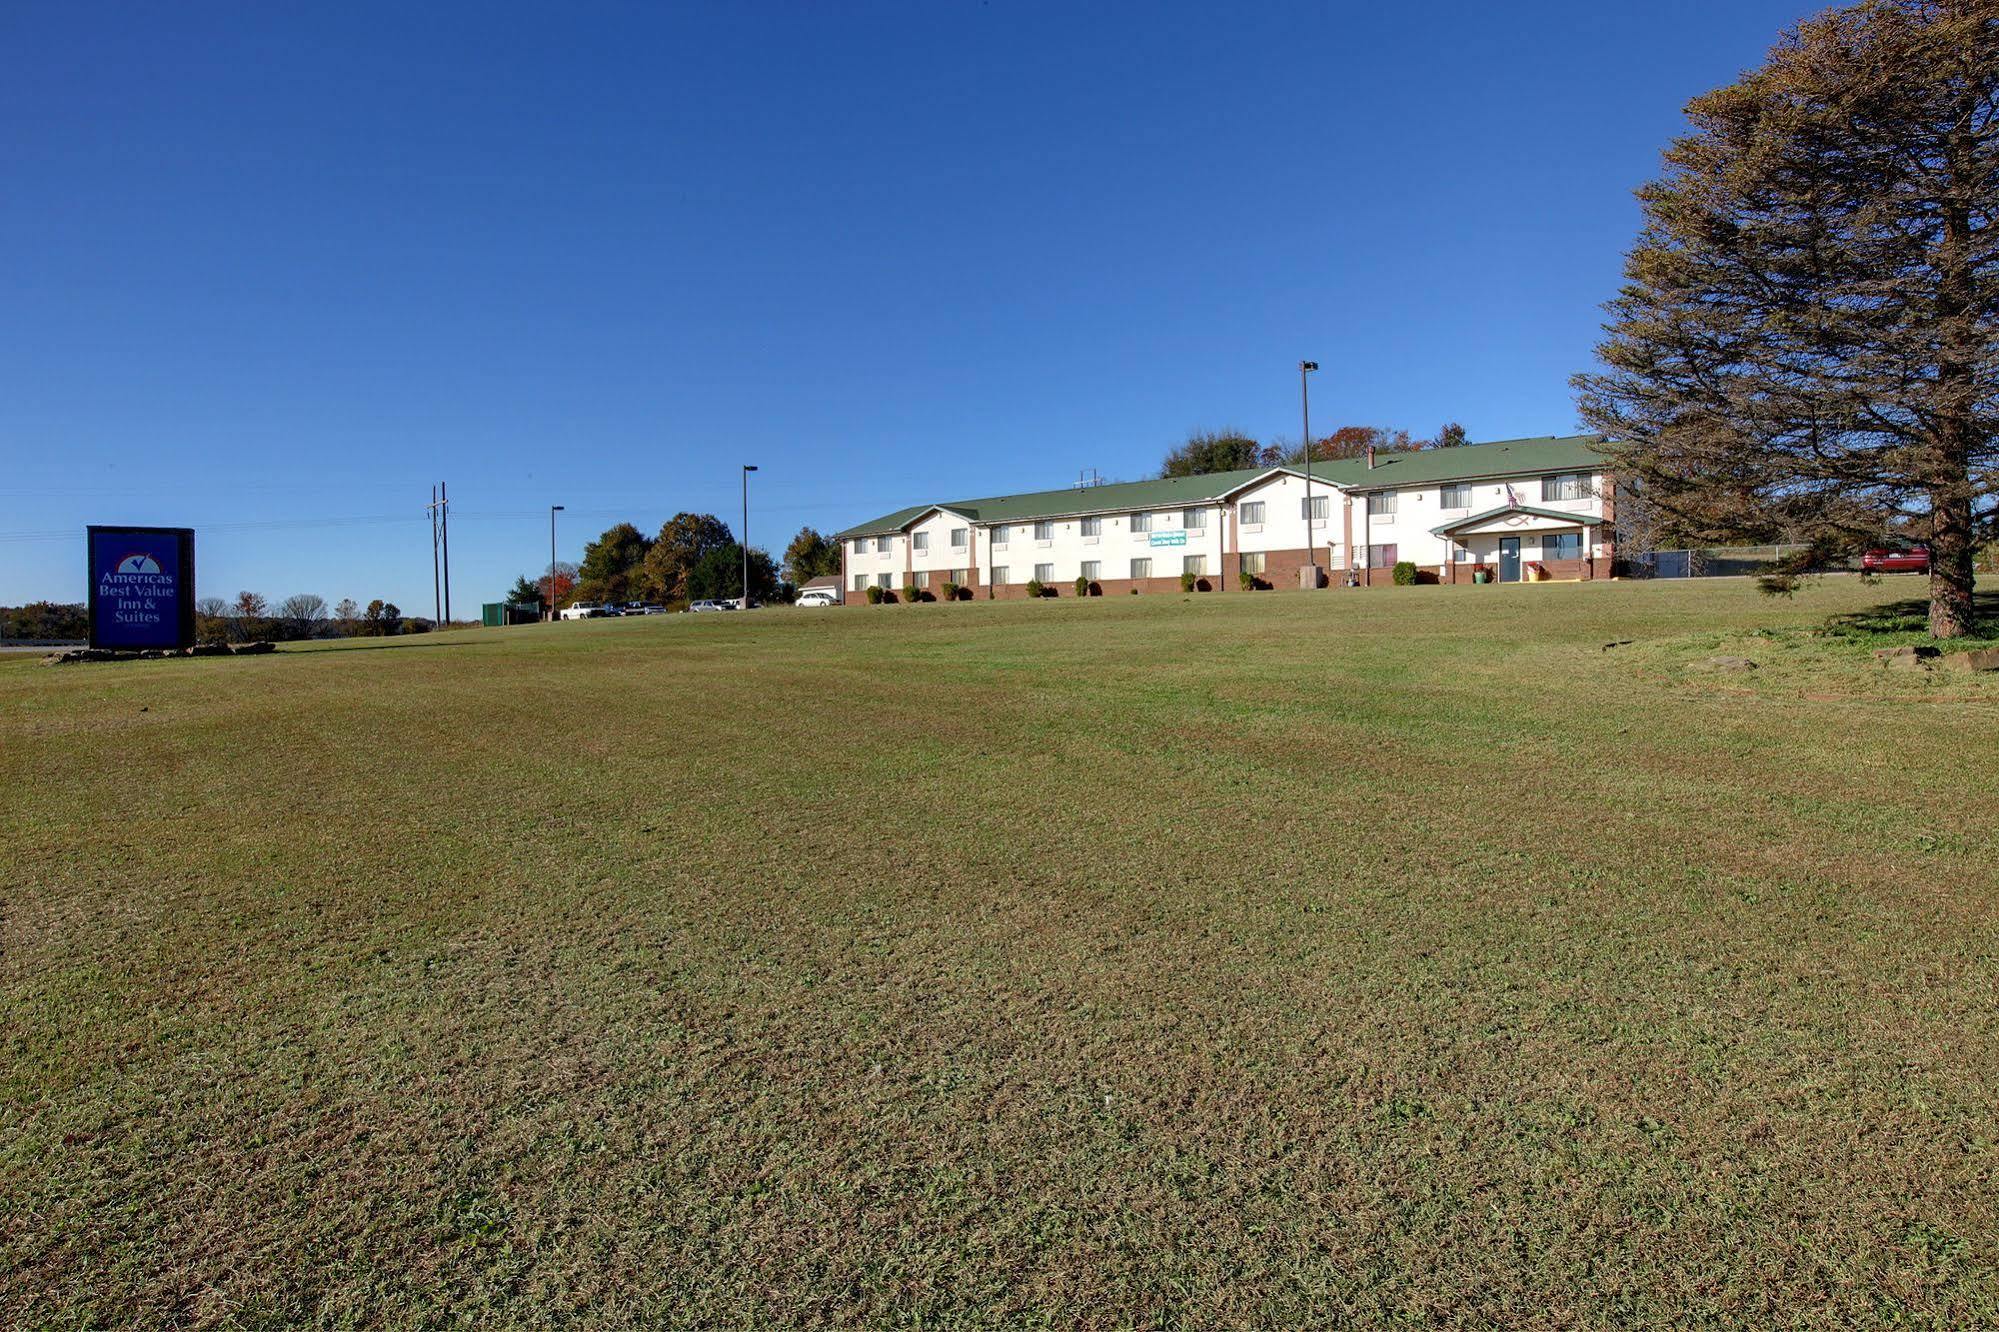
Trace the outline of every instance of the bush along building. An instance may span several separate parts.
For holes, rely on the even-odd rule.
[[[1310,473],[1288,466],[915,505],[839,532],[843,559],[842,596],[848,605],[881,598],[999,598],[1047,595],[1153,593],[1323,585],[1368,587],[1404,580],[1461,583],[1592,579],[1611,573],[1612,489],[1594,436],[1524,439],[1314,463]]]

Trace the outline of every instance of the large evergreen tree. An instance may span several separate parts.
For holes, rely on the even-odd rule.
[[[1999,0],[1874,0],[1807,20],[1783,38],[1763,67],[1689,105],[1692,132],[1667,149],[1665,176],[1640,191],[1645,221],[1599,350],[1603,369],[1576,377],[1583,419],[1609,437],[1618,472],[1635,482],[1684,529],[1721,540],[1766,524],[1772,511],[1820,534],[1860,537],[1908,522],[1931,541],[1930,630],[1940,638],[1967,634],[1974,623],[1972,556],[1981,525],[1989,524],[1995,488],[1995,389],[1999,387],[1999,123]]]

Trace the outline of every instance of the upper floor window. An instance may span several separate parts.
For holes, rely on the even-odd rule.
[[[1101,524],[1101,517],[1092,516],[1081,519],[1081,535],[1085,537],[1095,537],[1100,536]]]
[[[992,531],[991,541],[993,545],[1001,546],[1009,544],[1009,528],[1004,524],[995,526]]]
[[[912,535],[913,549],[917,552],[924,552],[928,550],[929,533],[919,531]]]
[[[1439,497],[1440,508],[1448,509],[1468,509],[1472,502],[1472,485],[1459,483],[1440,486]]]
[[[968,534],[968,529],[963,527],[957,527],[950,530],[950,545],[956,549],[962,549],[967,546]]]
[[[1052,540],[1052,522],[1042,521],[1033,524],[1033,536],[1035,540],[1040,541]]]
[[[1313,521],[1326,521],[1329,516],[1330,497],[1325,495],[1314,495],[1307,500],[1301,496],[1301,518]],[[1306,510],[1309,503],[1309,512]]]
[[[1246,526],[1258,526],[1264,523],[1265,515],[1265,502],[1261,501],[1244,502],[1239,506],[1240,520]]]
[[[1152,527],[1152,514],[1148,512],[1137,512],[1130,515],[1130,530],[1136,533],[1145,533],[1150,531]]]
[[[868,553],[870,544],[870,540],[864,537],[853,540],[853,550],[856,555],[862,555]]]
[[[1201,508],[1190,507],[1183,510],[1182,519],[1182,526],[1190,530],[1199,530],[1205,528],[1205,510]]]
[[[1384,516],[1396,514],[1398,493],[1393,491],[1367,495],[1367,512],[1369,516]]]
[[[876,539],[876,549],[878,553],[890,553],[893,539],[889,536],[881,536]]]
[[[1542,477],[1541,483],[1541,497],[1543,501],[1580,500],[1587,497],[1587,475],[1580,473],[1565,473]]]

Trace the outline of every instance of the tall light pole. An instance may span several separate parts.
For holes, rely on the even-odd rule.
[[[748,475],[758,470],[756,465],[742,465],[743,514],[742,531],[742,580],[740,609],[746,610],[750,608],[748,596],[749,562],[747,490]]]
[[[1309,423],[1309,374],[1319,369],[1316,361],[1300,360],[1299,365],[1301,388],[1301,404],[1304,454],[1305,498],[1304,508],[1307,531],[1307,544],[1308,562],[1316,568],[1316,547],[1312,477],[1312,440]],[[1317,588],[1316,576],[1312,587]]]
[[[555,619],[556,538],[556,513],[564,510],[564,505],[551,505],[550,510],[550,559],[547,580],[547,597],[545,605],[545,614],[550,622]]]

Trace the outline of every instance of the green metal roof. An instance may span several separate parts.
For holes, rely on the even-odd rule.
[[[1495,507],[1474,515],[1452,521],[1431,529],[1432,535],[1442,535],[1508,514],[1523,514],[1586,526],[1600,525],[1603,520],[1596,516],[1522,504],[1509,504]]]
[[[1271,472],[1302,472],[1291,468],[1254,468],[1189,477],[1169,478],[966,500],[939,501],[902,509],[836,533],[838,539],[894,533],[932,510],[944,509],[980,524],[1017,522],[1142,509],[1166,509],[1216,501]],[[1604,462],[1594,435],[1524,439],[1430,450],[1413,450],[1378,454],[1372,470],[1362,458],[1313,463],[1312,478],[1355,491],[1596,468]]]

